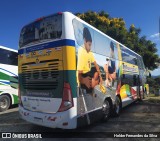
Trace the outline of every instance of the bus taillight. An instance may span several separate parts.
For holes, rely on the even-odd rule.
[[[59,112],[65,111],[71,108],[72,106],[73,108],[73,100],[71,90],[70,84],[68,83],[64,83],[63,94],[61,105],[58,111]]]

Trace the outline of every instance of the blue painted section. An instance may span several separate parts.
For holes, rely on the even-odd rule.
[[[63,46],[75,46],[75,41],[74,40],[66,39],[62,39],[64,40],[60,40],[47,43],[43,43],[39,45],[32,46],[24,49],[23,48],[18,51],[19,54],[29,53],[29,52],[41,50],[45,49],[58,47]]]
[[[2,81],[0,81],[0,83],[6,84],[10,85],[10,82]]]

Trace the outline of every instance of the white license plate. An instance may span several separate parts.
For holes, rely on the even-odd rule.
[[[38,117],[34,117],[34,121],[37,122],[42,123],[43,121],[43,119]]]

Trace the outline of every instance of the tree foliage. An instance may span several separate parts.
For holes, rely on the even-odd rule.
[[[157,51],[156,44],[151,41],[146,39],[146,36],[144,36],[140,37],[141,30],[140,28],[136,28],[133,23],[127,30],[124,19],[122,18],[113,18],[107,13],[103,11],[97,13],[92,11],[87,11],[89,12],[81,13],[77,13],[76,15],[80,18],[98,29],[104,33],[108,35],[119,42],[123,44],[132,50],[139,54],[143,57],[144,63],[147,68],[151,70],[153,70],[157,68],[156,62],[160,62],[160,59],[157,53]]]
[[[150,92],[153,93],[158,90],[160,89],[160,76],[156,78],[148,77],[147,78],[147,83],[148,83],[150,88]]]

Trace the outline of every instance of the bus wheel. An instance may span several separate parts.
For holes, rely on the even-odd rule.
[[[10,98],[6,95],[1,95],[0,98],[0,112],[7,110],[10,106]]]
[[[120,112],[122,108],[122,104],[120,99],[117,95],[116,97],[113,111],[113,116],[119,116],[120,114]]]
[[[110,112],[111,106],[108,100],[105,100],[102,106],[102,108],[103,116],[102,121],[106,122],[109,118],[110,116]]]

